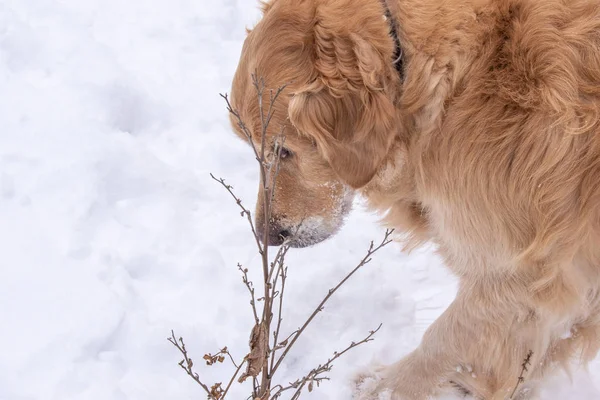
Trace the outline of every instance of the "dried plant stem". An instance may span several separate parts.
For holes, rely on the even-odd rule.
[[[235,194],[232,186],[226,183],[224,179],[210,174],[211,178],[225,188],[241,210],[241,216],[247,219],[261,259],[262,273],[262,293],[257,294],[255,286],[248,276],[248,270],[238,263],[238,268],[242,274],[242,280],[249,294],[254,324],[250,339],[250,352],[238,364],[225,347],[215,354],[206,354],[204,358],[209,366],[229,359],[235,369],[225,388],[219,382],[211,386],[205,384],[194,370],[192,359],[188,356],[183,339],[177,340],[173,331],[168,339],[183,354],[183,360],[179,364],[182,369],[200,385],[207,394],[209,400],[225,400],[235,380],[243,382],[248,378],[252,378],[252,393],[250,398],[254,400],[276,400],[285,392],[294,390],[291,399],[297,400],[306,386],[310,392],[314,385],[330,378],[322,375],[331,370],[334,361],[350,350],[357,346],[370,341],[381,325],[364,339],[358,342],[353,342],[341,352],[337,352],[323,364],[313,369],[306,375],[287,386],[277,385],[273,386],[274,375],[285,358],[298,339],[332,296],[344,283],[362,267],[370,262],[373,254],[391,242],[390,238],[392,231],[388,229],[382,242],[376,247],[372,241],[365,256],[355,268],[351,271],[334,287],[327,294],[301,327],[280,342],[281,328],[283,319],[284,299],[288,274],[285,258],[290,247],[290,243],[286,242],[279,248],[272,261],[269,260],[269,242],[273,203],[277,179],[281,165],[280,161],[285,138],[283,125],[278,134],[269,133],[269,126],[275,113],[275,103],[287,86],[282,86],[275,90],[267,90],[263,79],[254,74],[251,79],[257,95],[260,117],[260,127],[252,127],[258,131],[253,133],[242,119],[239,112],[233,108],[227,95],[221,95],[227,104],[227,109],[235,123],[250,145],[260,168],[260,184],[259,201],[264,213],[264,226],[256,226],[251,213],[242,203],[241,199]],[[276,312],[278,320],[272,321]],[[256,142],[257,135],[260,135],[260,142]],[[262,302],[260,313],[257,305]],[[264,104],[268,97],[269,105]],[[244,365],[247,369],[242,372]]]
[[[243,268],[241,264],[238,263],[238,268],[242,273],[242,280],[250,294],[251,298],[250,302],[253,315],[255,322],[255,324],[259,324],[259,320],[257,311],[256,306],[255,291],[251,281],[249,281],[248,276],[248,270]]]
[[[524,375],[528,370],[528,368],[531,364],[531,359],[533,355],[533,351],[530,350],[527,354],[522,364],[521,363],[522,368],[516,384],[509,398],[509,400],[513,400],[514,396],[516,393],[519,387],[525,380]]]
[[[330,371],[333,366],[332,363],[347,352],[362,344],[366,343],[373,340],[372,337],[381,329],[382,325],[381,323],[375,330],[371,331],[367,337],[358,342],[352,342],[350,345],[340,352],[335,352],[333,357],[329,358],[327,362],[310,371],[308,375],[301,379],[300,384],[291,399],[295,400],[299,398],[303,388],[307,383],[309,386],[309,391],[312,391],[312,383],[317,381],[317,386],[322,379],[330,379],[326,377],[318,377],[322,374]]]
[[[185,344],[181,336],[178,341],[175,336],[174,331],[171,331],[171,337],[167,339],[180,351],[184,358],[179,364],[182,369],[204,389],[210,399],[214,399],[208,386],[201,381],[199,375],[193,371],[193,362],[191,358],[189,358]]]
[[[223,178],[216,178],[211,172],[210,174],[211,178],[222,185],[230,194],[234,199],[236,203],[242,210],[241,215],[246,217],[250,226],[258,248],[262,254],[262,247],[252,219],[252,215],[250,211],[243,206],[241,199],[237,197],[233,191],[233,186],[227,184]]]
[[[185,358],[179,362],[180,367],[206,391],[209,399],[214,400],[224,399],[239,373],[241,369],[246,362],[246,358],[238,365],[229,351],[225,348],[220,351],[213,356],[206,355],[205,358],[216,359],[220,356],[227,356],[236,369],[234,373],[231,377],[224,391],[220,392],[216,397],[208,387],[208,386],[201,381],[199,375],[193,370],[194,364],[193,360],[188,355],[186,347],[183,338],[176,339],[176,337],[172,329],[171,336],[167,340],[175,346]],[[216,384],[212,387],[220,387],[220,384]]]
[[[224,398],[227,394],[233,383],[237,377],[241,369],[246,362],[246,358],[244,358],[244,359],[237,367],[234,373],[230,379],[221,397]],[[233,362],[233,359],[230,360]]]
[[[370,262],[372,255],[387,245],[392,242],[391,236],[394,230],[387,229],[383,239],[379,245],[375,247],[372,241],[367,253],[355,268],[346,275],[334,288],[330,289],[328,293],[309,317],[301,328],[296,333],[289,344],[285,349],[274,366],[272,366],[270,373],[274,374],[277,370],[282,362],[297,340],[318,313],[322,311],[324,305],[339,288],[362,267]]]
[[[281,262],[276,275],[275,283],[277,280],[277,276],[281,276],[281,290],[279,294],[278,319],[276,328],[274,334],[273,348],[271,352],[271,367],[274,365],[276,353],[280,346],[278,342],[281,326],[282,319],[283,300],[287,275],[287,268]]]
[[[243,132],[252,148],[260,167],[261,193],[259,200],[263,202],[263,209],[265,214],[263,236],[259,236],[253,224],[250,212],[241,205],[241,201],[233,194],[231,186],[226,185],[223,180],[212,177],[223,185],[235,199],[237,204],[242,208],[242,215],[246,215],[251,226],[252,232],[256,242],[262,262],[264,288],[262,316],[259,320],[257,311],[253,309],[255,320],[261,331],[271,332],[273,297],[275,293],[275,283],[271,282],[272,273],[279,258],[283,259],[288,249],[279,250],[276,260],[270,267],[268,254],[269,228],[271,217],[271,205],[274,194],[275,182],[279,172],[280,150],[274,154],[271,160],[267,160],[266,148],[267,130],[274,113],[274,105],[286,86],[279,87],[276,92],[270,91],[270,100],[266,115],[263,102],[265,91],[265,82],[254,74],[251,78],[257,93],[261,124],[261,145],[259,150],[252,139],[252,134],[243,121],[238,111],[232,107],[227,95],[221,95],[226,102],[228,111],[232,115],[241,131]],[[261,398],[266,394],[270,386],[269,363],[264,361],[258,394],[255,389],[253,394]],[[265,350],[267,356],[271,352],[268,336]],[[243,282],[248,286],[246,275]],[[253,296],[253,289],[249,288]]]
[[[273,394],[272,400],[278,399],[282,393],[289,390],[296,389],[291,399],[298,399],[304,387],[308,384],[310,385],[314,382],[318,383],[323,380],[328,380],[329,378],[319,376],[322,374],[330,371],[333,366],[332,363],[346,353],[356,347],[373,340],[373,336],[381,329],[382,325],[381,324],[374,330],[369,332],[369,335],[360,341],[356,342],[353,342],[343,350],[339,352],[334,352],[334,355],[327,360],[324,364],[320,364],[315,368],[311,370],[308,374],[285,387],[280,385],[272,389],[278,388]],[[312,386],[309,386],[309,391],[312,391]]]

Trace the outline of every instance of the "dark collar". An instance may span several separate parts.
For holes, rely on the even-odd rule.
[[[382,0],[385,12],[385,17],[389,24],[390,28],[390,34],[394,40],[395,46],[393,59],[393,63],[400,76],[401,80],[404,80],[403,55],[403,53],[397,29],[397,24],[395,18],[393,17],[386,0]]]

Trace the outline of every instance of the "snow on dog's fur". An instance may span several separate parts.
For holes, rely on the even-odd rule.
[[[385,224],[404,232],[411,247],[426,241],[435,241],[448,267],[460,278],[459,294],[451,306],[427,331],[420,346],[405,358],[381,371],[379,380],[358,396],[362,399],[376,399],[380,393],[391,393],[392,399],[425,399],[453,385],[484,399],[506,399],[515,386],[527,353],[534,352],[525,379],[533,383],[557,365],[566,366],[576,355],[587,361],[595,357],[600,341],[600,5],[595,0],[388,0],[404,54],[403,80],[393,64],[395,46],[382,0],[274,0],[264,5],[264,17],[247,37],[232,88],[232,102],[260,144],[260,119],[250,75],[256,72],[272,87],[290,83],[276,107],[266,143],[270,143],[284,125],[288,155],[282,162],[273,209],[273,237],[294,231],[304,221],[311,221],[310,229],[297,229],[296,246],[311,245],[336,233],[347,211],[348,187],[366,197],[372,207],[385,215]],[[260,226],[263,213],[259,203],[257,217]]]

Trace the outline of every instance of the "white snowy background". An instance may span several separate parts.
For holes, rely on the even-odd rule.
[[[185,337],[190,351],[199,360],[203,354],[227,345],[238,358],[244,355],[252,320],[246,293],[236,267],[238,261],[257,273],[258,259],[246,224],[225,191],[210,179],[209,171],[227,179],[250,208],[255,204],[257,171],[248,147],[232,135],[220,92],[228,92],[247,26],[251,26],[260,18],[255,0],[0,0],[0,400],[127,400],[204,399],[203,391],[176,366],[181,357],[166,340],[171,328]],[[455,283],[429,248],[403,255],[398,246],[389,246],[342,288],[304,335],[285,363],[281,380],[292,380],[384,322],[376,340],[357,349],[335,364],[330,381],[305,398],[309,399],[349,399],[351,374],[373,361],[393,362],[416,346],[423,332],[454,297]],[[284,328],[287,333],[298,327],[327,291],[360,260],[370,240],[383,237],[376,217],[357,206],[340,235],[316,247],[292,252],[289,257],[290,270]],[[573,386],[565,376],[548,381],[543,399],[599,399],[600,367],[596,362],[588,372],[575,372]],[[210,382],[224,379],[228,367],[203,368],[199,361],[199,371]],[[232,398],[246,398],[243,386]]]

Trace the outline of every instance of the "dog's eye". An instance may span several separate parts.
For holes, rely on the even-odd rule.
[[[291,152],[286,148],[281,148],[280,150],[279,148],[280,154],[280,158],[283,159],[291,157]]]
[[[291,151],[284,147],[281,147],[277,146],[274,151],[276,153],[274,154],[279,154],[280,158],[281,159],[285,159],[291,157],[292,155]]]

